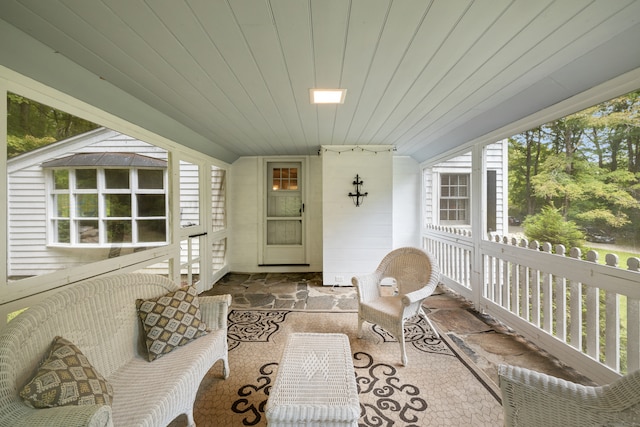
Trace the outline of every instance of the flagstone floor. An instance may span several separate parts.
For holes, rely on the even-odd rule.
[[[441,333],[447,334],[474,363],[481,369],[497,384],[497,366],[502,363],[526,367],[571,381],[587,385],[595,385],[589,379],[538,348],[497,321],[476,311],[471,303],[441,285],[434,294],[425,301],[427,313]],[[226,275],[202,295],[231,294],[233,299],[232,308],[246,308],[308,310],[327,311],[329,316],[331,311],[357,311],[356,289],[352,287],[336,287],[322,286],[322,273],[267,273],[253,274],[231,273]]]

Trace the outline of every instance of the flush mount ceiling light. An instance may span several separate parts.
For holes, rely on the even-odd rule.
[[[345,97],[346,93],[346,89],[310,89],[310,100],[312,104],[343,104]]]

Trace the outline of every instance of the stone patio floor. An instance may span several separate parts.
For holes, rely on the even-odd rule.
[[[497,384],[497,366],[502,363],[521,366],[585,385],[595,385],[589,378],[562,363],[523,338],[506,326],[492,318],[476,311],[471,303],[440,284],[435,293],[427,299],[424,305],[428,316],[434,322],[440,333],[445,333],[468,355],[471,360]],[[357,311],[357,299],[355,287],[331,287],[322,285],[322,273],[228,273],[203,295],[229,294],[233,297],[232,308],[243,309],[274,309],[326,311],[328,316],[333,311]]]

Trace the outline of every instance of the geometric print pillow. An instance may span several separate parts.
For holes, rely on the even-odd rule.
[[[54,338],[49,355],[40,367],[34,378],[24,386],[20,392],[20,396],[25,400],[27,404],[35,408],[46,408],[69,405],[90,405],[94,404],[111,405],[113,397],[113,388],[91,365],[88,360],[74,344],[59,336]]]
[[[139,316],[142,321],[145,333],[145,341],[148,352],[148,358],[150,362],[167,354],[179,346],[183,346],[207,333],[207,326],[201,319],[201,313],[196,288],[192,285],[153,299],[145,300],[137,299],[136,304]]]

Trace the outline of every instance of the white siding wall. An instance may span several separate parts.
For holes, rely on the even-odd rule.
[[[232,214],[228,217],[229,231],[229,249],[230,271],[239,272],[281,272],[294,271],[317,272],[322,271],[322,179],[321,158],[317,156],[309,156],[306,163],[308,170],[308,182],[302,184],[306,187],[305,212],[305,220],[307,224],[307,232],[306,241],[309,266],[260,266],[260,249],[261,241],[259,237],[261,217],[261,207],[263,203],[263,190],[264,180],[258,176],[264,157],[242,157],[232,164],[230,171],[231,176],[229,180],[229,209]],[[272,161],[278,158],[268,158]]]
[[[8,221],[9,236],[8,275],[14,277],[40,275],[105,259],[107,258],[110,248],[91,249],[47,247],[47,186],[45,180],[45,171],[40,165],[42,158],[36,164],[29,164],[28,157],[39,158],[36,152],[22,156],[12,161],[9,166],[8,186],[9,192]],[[46,149],[51,154],[47,159],[63,157],[71,154],[108,151],[121,152],[133,152],[164,160],[168,159],[166,151],[150,144],[119,134],[102,142],[94,142],[85,146],[80,143],[59,146],[59,153],[52,155],[53,147]],[[128,253],[124,248],[122,253]],[[69,146],[74,150],[68,151]]]
[[[423,173],[424,197],[425,197],[423,211],[425,224],[439,224],[438,200],[439,194],[439,180],[438,175],[442,173],[466,173],[471,174],[471,153],[469,152],[425,169]],[[487,146],[485,152],[486,170],[496,170],[496,202],[497,206],[496,217],[496,226],[499,234],[508,234],[508,162],[507,139]],[[485,196],[472,194],[472,197]]]
[[[413,159],[409,157],[393,157],[393,248],[408,246],[420,247],[420,171],[419,164]]]
[[[200,216],[202,207],[200,206],[199,201],[200,181],[198,165],[188,162],[180,161],[180,228],[190,227],[188,225],[200,225]]]
[[[229,190],[229,201],[231,214],[228,219],[229,232],[230,238],[228,252],[229,250],[230,270],[237,272],[250,272],[257,271],[258,261],[258,213],[259,194],[258,181],[258,169],[260,158],[256,157],[241,157],[232,164],[230,169]]]
[[[386,253],[392,249],[393,241],[393,157],[391,151],[383,151],[376,153],[354,150],[340,153],[329,151],[323,152],[323,179],[322,183],[323,193],[323,280],[325,285],[350,285],[352,276],[372,272]],[[355,191],[352,183],[357,173],[364,182],[362,191],[369,193],[361,206],[356,207],[347,193]],[[384,147],[375,147],[367,146],[368,149],[384,149]],[[331,150],[346,148],[331,146]]]
[[[436,194],[435,190],[437,185],[437,178],[433,172],[433,168],[425,168],[423,171],[423,179],[424,199],[422,203],[423,211],[422,228],[428,224],[435,224],[435,212],[437,205]]]

